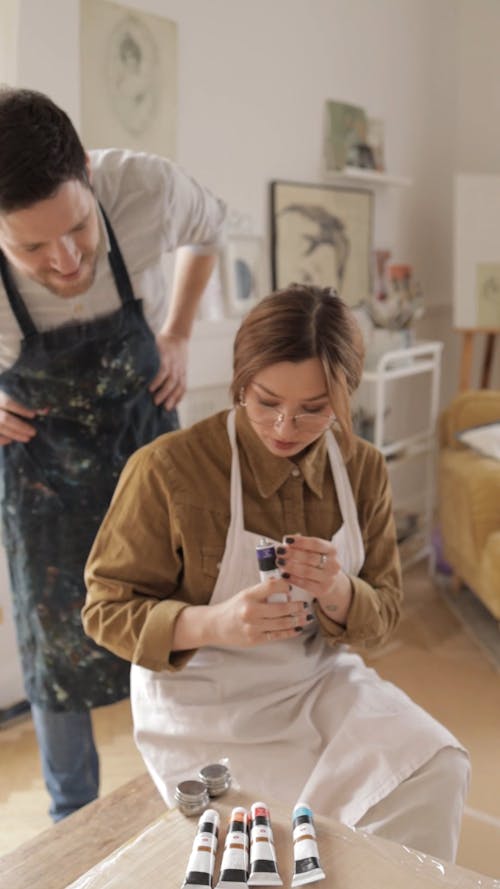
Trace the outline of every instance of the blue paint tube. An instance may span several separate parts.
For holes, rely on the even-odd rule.
[[[278,870],[269,810],[264,802],[256,802],[251,806],[250,825],[250,874],[248,880],[248,886],[273,886],[284,885]]]
[[[276,550],[274,544],[266,538],[261,538],[256,548],[256,552],[259,571],[260,580],[264,581],[270,578],[281,579],[281,574],[276,565]],[[286,602],[288,597],[285,593],[276,593],[268,597],[268,602]]]
[[[325,874],[320,865],[318,849],[312,811],[305,803],[299,803],[294,807],[292,821],[294,856],[294,874],[291,886],[296,887],[318,881],[325,878]]]
[[[236,807],[232,810],[225,840],[224,850],[222,858],[219,880],[215,889],[247,889],[248,885],[247,880],[248,876],[249,858],[248,817],[246,809],[240,807]]]
[[[219,824],[219,813],[213,809],[206,809],[199,819],[197,833],[194,840],[191,853],[188,862],[187,870],[182,889],[198,889],[205,887],[212,889],[215,860],[217,848]]]

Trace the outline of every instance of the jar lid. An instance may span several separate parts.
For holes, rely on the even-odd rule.
[[[187,780],[179,783],[176,788],[174,796],[179,805],[179,808],[186,814],[197,814],[203,811],[209,805],[209,794],[206,785],[200,781],[192,780]]]
[[[231,786],[231,774],[228,768],[224,765],[220,763],[212,763],[200,769],[199,776],[204,785],[207,789],[211,798],[222,794]]]

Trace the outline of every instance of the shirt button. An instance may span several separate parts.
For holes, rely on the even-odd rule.
[[[291,470],[291,475],[294,477],[299,477],[301,473],[300,474],[300,470],[296,467]]]

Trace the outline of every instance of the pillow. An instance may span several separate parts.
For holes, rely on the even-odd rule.
[[[492,458],[500,460],[500,421],[475,427],[456,433],[456,438],[463,444],[483,455]]]

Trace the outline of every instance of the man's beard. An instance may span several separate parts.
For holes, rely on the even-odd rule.
[[[48,272],[44,275],[33,275],[33,279],[55,295],[61,298],[71,298],[82,295],[90,289],[94,282],[97,268],[97,250],[93,253],[82,257],[79,270],[82,274],[73,281],[64,282],[64,280],[58,280],[57,283],[52,281],[52,275],[57,273]]]

